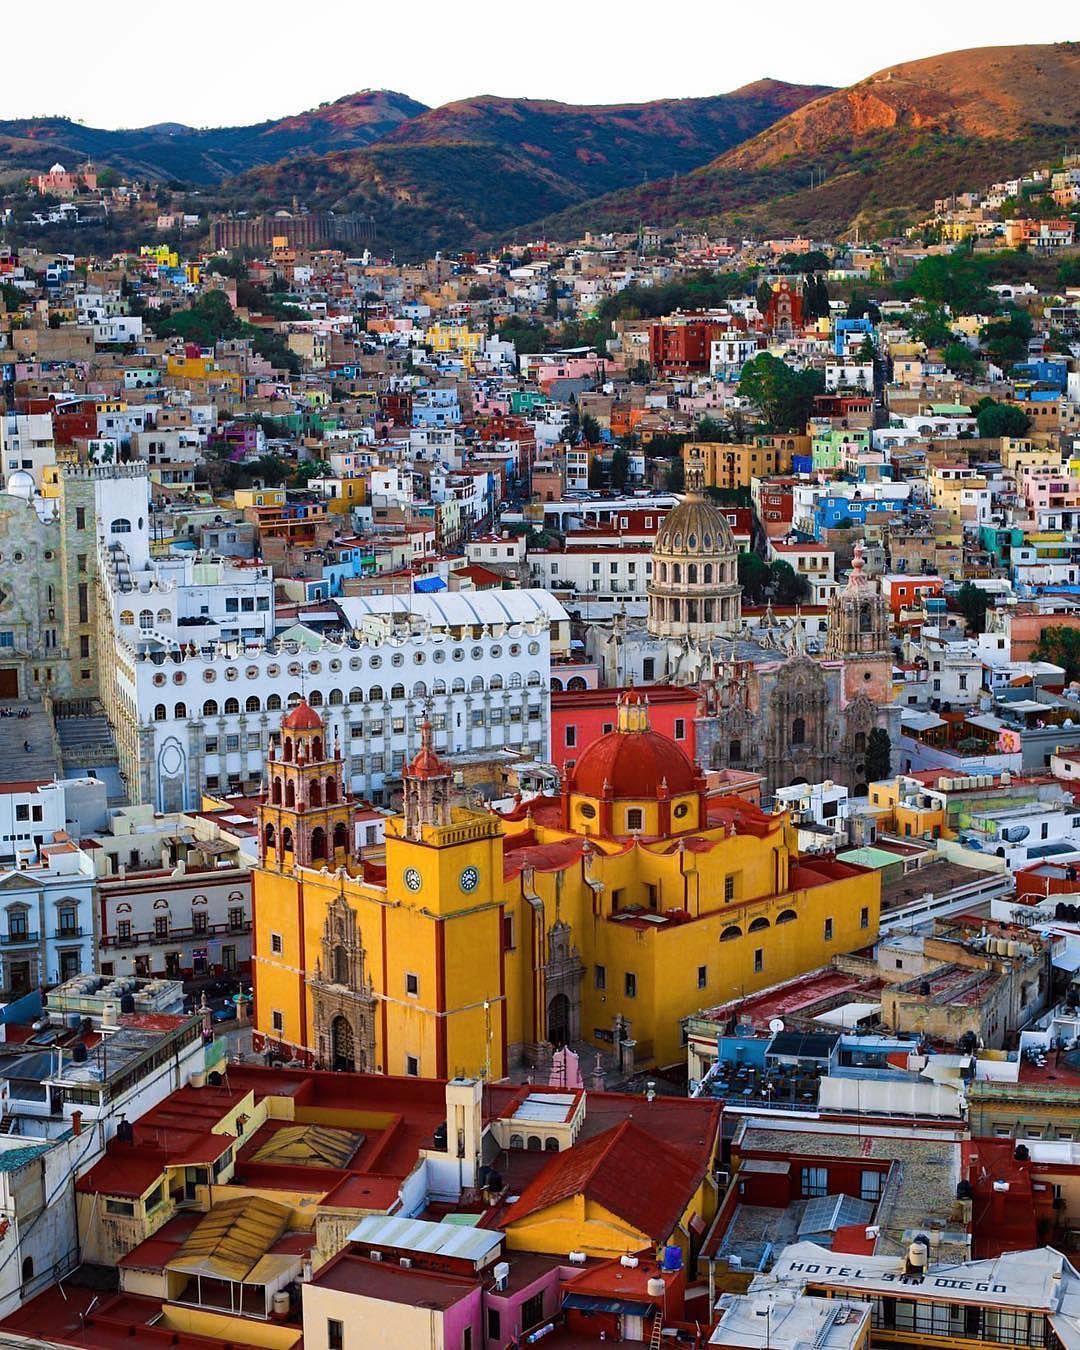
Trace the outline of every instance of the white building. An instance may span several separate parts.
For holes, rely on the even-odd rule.
[[[36,488],[41,488],[44,469],[55,464],[56,459],[52,420],[48,414],[24,414],[8,412],[0,414],[0,460],[3,466],[3,476],[5,480],[15,471],[24,470],[32,474]]]
[[[437,750],[450,756],[505,751],[546,759],[548,751],[548,692],[552,644],[569,649],[569,617],[546,591],[515,591],[357,597],[336,602],[342,626],[329,637],[298,626],[275,639],[139,650],[123,634],[118,637],[114,688],[105,695],[117,734],[122,769],[133,797],[167,811],[196,806],[202,791],[257,791],[267,753],[283,712],[304,696],[324,713],[340,740],[352,789],[378,804],[387,802],[403,762],[419,748],[418,723],[430,701]]]
[[[21,861],[19,868],[0,872],[0,970],[0,984],[8,998],[15,998],[46,984],[54,984],[94,970],[97,951],[94,894],[94,869],[89,856],[64,835],[59,841],[45,843],[39,848],[40,862]]]
[[[88,778],[37,782],[29,781],[0,784],[0,863],[19,865],[38,861],[41,845],[52,842],[55,834],[65,830],[76,837],[82,837],[92,830],[103,828],[108,819],[107,788],[103,780]]]

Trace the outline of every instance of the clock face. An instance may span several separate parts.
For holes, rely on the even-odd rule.
[[[462,890],[467,893],[474,891],[479,883],[479,873],[477,868],[471,866],[466,868],[460,873],[459,883]]]
[[[422,876],[416,868],[410,867],[403,872],[403,879],[406,886],[410,891],[415,892],[420,891],[422,884]]]

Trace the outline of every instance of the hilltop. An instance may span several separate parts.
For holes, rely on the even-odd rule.
[[[298,192],[309,205],[370,212],[376,218],[380,240],[405,252],[467,244],[482,236],[510,232],[538,217],[646,179],[694,169],[820,95],[823,89],[765,80],[716,97],[621,105],[571,105],[551,101],[481,97],[450,103],[403,122],[374,145],[361,150],[306,157],[253,172],[222,186],[223,200],[237,205],[257,199],[278,203]]]
[[[62,117],[0,121],[0,178],[7,180],[42,171],[58,160],[71,168],[88,158],[130,176],[180,180],[197,185],[214,183],[259,165],[273,164],[297,153],[308,154],[365,146],[390,133],[405,120],[427,112],[426,106],[402,94],[378,90],[366,90],[291,116],[247,126],[199,129],[172,122],[140,128],[112,130],[89,127]]]
[[[858,222],[870,229],[893,227],[931,204],[935,196],[1025,168],[1037,158],[1057,154],[1080,129],[1080,43],[971,49],[897,65],[812,101],[687,176],[614,195],[542,223],[553,235],[576,231],[586,219],[593,228],[626,228],[643,219],[655,224],[719,219],[733,228],[799,229],[820,233],[843,231]],[[820,186],[810,191],[811,170]]]

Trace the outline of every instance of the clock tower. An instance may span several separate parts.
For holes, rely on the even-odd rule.
[[[432,723],[425,717],[420,726],[421,748],[403,772],[403,813],[386,824],[386,891],[393,910],[387,922],[388,962],[403,969],[406,991],[417,988],[415,1014],[426,1014],[425,1042],[434,1048],[436,1064],[425,1070],[439,1076],[480,1061],[494,1078],[505,1072],[505,982],[503,976],[503,834],[498,819],[486,812],[451,806],[453,771],[434,750]],[[448,961],[448,953],[467,953],[469,962]]]

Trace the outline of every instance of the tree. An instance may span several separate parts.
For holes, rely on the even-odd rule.
[[[1050,662],[1063,668],[1067,683],[1080,679],[1080,630],[1055,625],[1041,630],[1040,637],[1032,653],[1034,659]]]
[[[986,265],[963,250],[957,250],[950,254],[930,256],[922,260],[913,268],[907,283],[913,293],[931,305],[947,306],[954,316],[990,312],[997,306],[986,284]]]
[[[558,317],[559,303],[558,288],[555,279],[551,278],[548,283],[546,313],[553,319]]]
[[[986,616],[989,605],[989,598],[985,590],[974,585],[970,582],[965,582],[959,589],[956,595],[956,605],[964,617],[968,627],[975,633],[981,633],[985,631]]]
[[[695,437],[698,441],[707,442],[723,442],[727,436],[726,428],[717,420],[707,415],[703,415],[698,420],[695,427]]]
[[[790,605],[798,603],[809,597],[810,589],[808,579],[795,571],[790,564],[778,558],[769,567],[769,583],[778,602],[783,605]]]
[[[768,353],[760,353],[744,367],[739,381],[739,395],[752,403],[768,426],[779,432],[802,431],[812,410],[815,397],[824,390],[824,374],[817,370],[795,371],[784,362]]]
[[[954,341],[946,344],[942,351],[942,357],[948,369],[955,373],[970,374],[976,369],[978,362],[976,354],[963,341]]]
[[[629,458],[626,450],[620,446],[613,451],[610,463],[610,479],[612,487],[619,490],[625,488],[629,473]]]
[[[667,491],[683,491],[685,486],[685,469],[684,462],[680,455],[670,461],[667,466],[664,476],[664,486]]]
[[[595,454],[591,456],[589,464],[588,483],[589,488],[593,490],[600,490],[604,487],[603,466],[600,456]]]
[[[1011,305],[1004,313],[1003,317],[983,325],[980,331],[980,337],[989,356],[999,365],[1007,365],[1021,360],[1028,355],[1028,344],[1033,332],[1033,324],[1029,312]]]
[[[758,553],[740,551],[737,561],[739,583],[747,599],[753,602],[760,602],[764,600],[765,590],[769,583],[770,573],[768,566]]]
[[[593,415],[586,413],[581,420],[581,428],[584,441],[589,444],[597,444],[600,440],[600,429],[598,421]]]
[[[759,284],[756,291],[756,307],[762,316],[766,315],[772,300],[773,293],[772,288],[768,282],[763,280]]]
[[[1030,425],[1030,419],[1022,409],[1014,405],[1001,403],[987,397],[982,399],[976,407],[976,417],[980,438],[995,439],[1001,437],[1021,437],[1025,435]]]
[[[873,728],[869,734],[865,760],[865,782],[879,782],[888,778],[891,771],[892,746],[888,732],[882,728]]]

